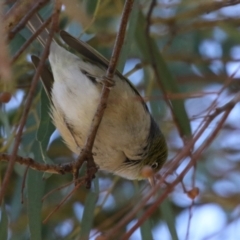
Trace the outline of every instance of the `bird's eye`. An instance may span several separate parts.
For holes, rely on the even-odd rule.
[[[156,162],[154,162],[151,166],[152,169],[156,169],[158,167],[158,163]]]

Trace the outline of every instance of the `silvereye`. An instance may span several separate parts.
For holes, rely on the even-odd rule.
[[[160,169],[166,160],[167,156],[167,147],[165,139],[157,124],[151,115],[143,99],[133,85],[120,72],[116,71],[113,79],[114,85],[110,92],[106,109],[94,142],[93,153],[95,163],[99,166],[100,170],[104,170],[128,179],[143,179],[142,170],[145,166],[150,166],[155,173]],[[99,102],[102,88],[102,82],[108,66],[108,61],[101,55],[86,43],[76,39],[65,31],[61,31],[60,35],[64,42],[71,48],[75,50],[80,56],[73,54],[53,41],[50,48],[49,60],[52,73],[45,66],[40,77],[51,103],[51,114],[53,122],[67,145],[74,153],[79,154],[86,141],[89,132],[90,126]],[[28,24],[29,28],[33,31],[40,25],[40,19],[35,16]],[[44,45],[47,35],[46,31],[39,36],[39,39]],[[38,64],[38,58],[32,57],[34,64]]]

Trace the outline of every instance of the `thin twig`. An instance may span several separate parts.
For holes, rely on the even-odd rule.
[[[32,102],[34,97],[34,93],[43,67],[44,63],[48,56],[50,43],[51,43],[55,29],[57,28],[58,20],[58,16],[60,12],[61,6],[57,0],[56,2],[52,21],[51,30],[49,36],[47,40],[46,48],[45,48],[39,64],[37,68],[36,72],[33,78],[32,83],[27,96],[26,102],[22,116],[22,117],[19,124],[18,132],[17,132],[10,160],[3,180],[2,185],[0,192],[0,205],[2,201],[11,176],[17,153],[20,143],[23,131]]]
[[[113,78],[116,68],[121,49],[124,41],[125,33],[128,21],[129,16],[131,11],[134,0],[126,0],[124,7],[119,30],[116,39],[114,47],[112,54],[106,74],[104,78],[104,82],[101,94],[100,102],[99,103],[95,114],[92,122],[88,137],[83,149],[75,165],[76,171],[74,175],[76,179],[77,177],[79,168],[80,168],[83,162],[87,159],[88,162],[93,161],[93,158],[91,154],[95,138],[105,110],[107,103],[108,98],[110,91],[110,89],[113,85]]]
[[[3,3],[0,3],[0,45],[0,77],[1,79],[4,83],[4,90],[8,90],[9,91],[12,89],[13,85],[10,60],[9,56],[6,38],[6,31],[4,28],[3,19],[2,15],[3,15],[4,8]]]
[[[8,41],[9,41],[14,38],[15,35],[23,28],[24,28],[29,19],[43,6],[48,2],[50,1],[48,0],[42,0],[35,3],[34,4],[30,10],[26,13],[25,14],[14,28],[11,29],[8,35]]]
[[[31,0],[18,1],[16,0],[12,7],[7,11],[3,17],[5,28],[6,32],[10,31],[20,20],[33,5],[35,3]]]
[[[193,144],[197,141],[204,131],[215,118],[220,114],[227,111],[227,112],[231,110],[240,100],[240,94],[236,94],[234,98],[229,102],[223,106],[218,108],[210,115],[208,119],[202,127],[198,132],[198,133],[188,145],[186,145],[182,152],[179,153],[176,157],[176,158],[171,161],[174,164],[169,164],[169,169],[171,169],[171,171],[177,167],[180,160],[185,157],[188,153],[189,149],[192,148]],[[74,163],[65,164],[61,165],[54,165],[40,163],[28,157],[26,158],[19,156],[15,156],[15,161],[20,164],[27,166],[28,166],[33,169],[36,170],[49,173],[60,174],[73,173],[74,171]],[[0,161],[9,161],[9,163],[12,156],[13,155],[6,154],[0,154]]]
[[[47,193],[47,194],[44,195],[42,199],[42,202],[45,201],[46,198],[55,192],[60,190],[70,185],[75,182],[74,180],[72,181],[67,183],[59,187],[55,188]]]
[[[153,47],[152,46],[152,40],[150,34],[151,18],[153,10],[157,2],[156,0],[152,0],[146,17],[146,40],[148,44],[147,44],[149,51],[149,52],[151,59],[151,64],[157,80],[157,82],[160,86],[161,90],[163,93],[165,101],[167,105],[171,111],[172,116],[178,130],[181,137],[185,136],[184,135],[182,132],[176,117],[174,112],[173,109],[172,105],[169,100],[168,95],[162,83],[161,78],[157,69],[157,64],[155,56]],[[183,140],[184,142],[184,139]]]
[[[120,229],[128,223],[149,200],[153,195],[154,197],[161,187],[168,175],[171,175],[178,166],[181,159],[188,155],[195,143],[202,135],[205,130],[215,117],[217,117],[220,113],[224,112],[223,116],[215,129],[207,140],[200,146],[196,152],[192,154],[192,159],[186,167],[171,184],[168,184],[166,190],[162,194],[156,201],[154,205],[151,206],[150,210],[148,209],[145,213],[133,227],[126,233],[122,239],[128,239],[128,237],[154,212],[159,205],[168,195],[178,183],[182,180],[185,175],[195,164],[197,160],[200,156],[206,147],[207,148],[214,139],[216,135],[221,129],[222,126],[230,112],[236,103],[240,101],[240,93],[232,99],[231,103],[228,103],[219,109],[214,112],[205,123],[202,127],[200,131],[195,136],[171,162],[168,169],[163,176],[156,185],[150,190],[148,196],[147,194],[137,206],[122,219],[110,231],[106,233],[106,239],[110,239],[111,236],[118,233],[119,229]]]
[[[18,58],[24,51],[36,38],[51,21],[52,17],[51,15],[37,30],[22,46],[18,51],[13,57],[11,60],[11,64],[15,62]]]
[[[129,231],[125,234],[123,236],[121,239],[122,240],[130,239],[129,238],[136,229],[144,223],[149,217],[151,215],[155,212],[156,209],[164,200],[173,189],[181,180],[197,161],[202,153],[211,143],[215,138],[218,133],[221,129],[222,126],[225,122],[232,108],[231,108],[227,110],[226,110],[218,125],[207,140],[205,141],[193,155],[193,161],[190,161],[183,171],[179,174],[179,175],[166,189],[162,194],[147,210],[143,216],[139,218],[139,219]]]
[[[22,165],[28,166],[32,169],[35,170],[42,172],[54,174],[61,174],[72,173],[73,171],[73,163],[57,165],[58,164],[46,164],[38,162],[31,158],[27,157],[16,156],[15,161],[16,162]],[[0,154],[0,161],[10,161],[12,155],[6,154]]]
[[[48,215],[43,221],[44,225],[52,215],[66,202],[69,197],[71,197],[74,192],[84,183],[85,179],[81,179],[71,192],[65,196],[59,204],[55,207],[53,211],[51,211]]]

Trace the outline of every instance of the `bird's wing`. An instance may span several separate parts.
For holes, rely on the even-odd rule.
[[[41,72],[41,80],[42,82],[47,95],[50,101],[52,102],[51,94],[52,88],[52,87],[54,80],[52,72],[50,71],[46,65],[44,65]],[[31,58],[32,61],[36,69],[38,67],[40,60],[37,56],[32,55]]]
[[[82,41],[77,39],[65,31],[61,29],[60,34],[60,35],[64,42],[71,48],[77,51],[78,53],[91,62],[94,62],[103,66],[107,68],[109,64],[109,61],[98,52],[89,45],[86,43]],[[139,93],[129,80],[122,75],[117,69],[115,73],[121,80],[122,80],[126,81],[133,91],[138,97],[138,98],[148,112],[148,109],[143,99]]]

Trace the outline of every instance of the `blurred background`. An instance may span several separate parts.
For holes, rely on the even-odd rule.
[[[147,220],[141,224],[131,236],[132,240],[143,239],[166,240],[170,239],[213,240],[240,240],[240,136],[240,106],[237,102],[230,112],[224,124],[218,125],[224,111],[216,116],[204,129],[192,148],[192,154],[199,149],[218,126],[218,133],[196,159],[190,154],[176,160],[179,155],[207,120],[210,115],[230,101],[240,90],[240,0],[204,0],[200,1],[188,0],[135,0],[131,14],[118,69],[128,76],[144,98],[158,124],[166,137],[169,149],[169,155],[167,163],[160,172],[159,177],[168,172],[166,179],[169,184],[162,184],[157,193],[149,199],[135,215],[107,239],[119,239],[135,225],[141,216],[147,216]],[[4,239],[97,239],[105,239],[102,234],[107,233],[117,225],[152,189],[146,181],[136,182],[127,180],[99,171],[90,191],[82,187],[73,192],[72,175],[52,175],[30,170],[26,173],[26,167],[16,163],[1,208],[0,236]],[[26,27],[18,27],[27,15],[38,11],[44,20],[53,14],[54,1],[2,0],[1,5],[2,17],[0,26],[2,33],[6,34],[7,45],[0,40],[1,48],[0,60],[1,70],[0,92],[9,93],[6,100],[1,94],[0,113],[0,153],[11,154],[15,136],[27,96],[35,71],[30,59],[31,53],[40,56],[43,50],[40,44],[35,39],[21,54],[17,53],[32,35]],[[124,4],[124,0],[64,0],[60,14],[59,29],[64,29],[74,36],[87,42],[109,59],[111,55],[119,25]],[[37,161],[56,164],[70,162],[76,158],[65,145],[58,133],[50,123],[48,112],[48,101],[42,90],[42,85],[39,81],[24,130],[18,152],[19,156],[32,158]],[[170,189],[161,204],[157,205],[153,214],[147,214],[147,210],[166,189]],[[192,163],[191,169],[185,173],[182,181],[172,188],[167,187],[181,173]],[[9,163],[1,161],[0,167],[2,180]],[[42,222],[62,201],[66,200],[55,213],[44,223]],[[11,81],[5,80],[3,76],[11,76]],[[2,57],[7,49],[6,58]],[[85,174],[82,168],[80,174]]]

